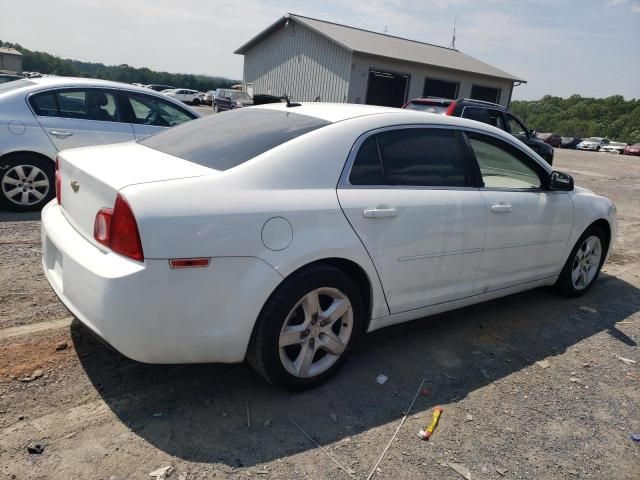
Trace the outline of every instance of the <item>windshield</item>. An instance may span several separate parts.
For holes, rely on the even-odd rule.
[[[448,106],[443,105],[439,105],[429,104],[417,102],[411,102],[405,106],[405,109],[415,110],[444,115],[446,113]]]
[[[139,141],[141,145],[217,170],[227,170],[243,163],[261,154],[293,139],[331,123],[314,117],[284,111],[256,108],[232,110],[221,115],[213,115],[190,122]]]
[[[0,94],[3,93],[25,87],[35,85],[35,83],[31,81],[24,79],[20,79],[2,83],[0,83]]]

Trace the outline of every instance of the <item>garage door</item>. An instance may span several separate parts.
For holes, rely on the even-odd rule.
[[[367,90],[366,104],[394,107],[401,107],[405,104],[409,78],[409,75],[371,70],[369,74],[369,78]]]
[[[423,97],[437,97],[449,99],[457,99],[458,91],[459,84],[455,82],[451,82],[440,80],[426,78],[423,93]]]
[[[471,98],[478,100],[486,101],[494,103],[499,103],[500,96],[501,90],[496,88],[474,85],[472,87]]]

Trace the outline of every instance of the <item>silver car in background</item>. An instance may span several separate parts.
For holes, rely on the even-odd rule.
[[[121,83],[91,79],[58,77],[45,77],[19,80],[0,84],[0,203],[10,209],[22,211],[39,209],[55,195],[55,159],[58,152],[64,149],[137,140],[171,127],[199,117],[198,113],[178,101],[149,89]]]

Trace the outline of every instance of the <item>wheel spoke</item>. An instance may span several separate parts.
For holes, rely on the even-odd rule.
[[[37,168],[32,166],[29,175],[27,176],[27,180],[34,180],[36,177],[40,172],[41,171]]]
[[[318,290],[313,291],[308,293],[303,299],[301,303],[303,309],[305,314],[305,320],[310,320],[313,316],[318,314],[319,310],[319,303]]]
[[[17,174],[19,179],[24,179],[25,177],[25,175],[24,170],[22,165],[19,165],[15,167],[16,174]]]
[[[29,193],[25,191],[23,192],[22,193],[21,200],[21,204],[26,205],[30,204],[29,203]]]
[[[10,198],[13,198],[19,194],[22,190],[22,188],[18,187],[17,187],[13,189],[5,192],[5,195]]]
[[[41,200],[45,195],[39,191],[34,189],[35,190],[31,190],[31,194],[35,195],[34,196],[37,200]]]
[[[5,176],[4,180],[3,178],[3,183],[11,185],[17,185],[21,183],[22,182],[18,179],[15,179],[8,176]]]
[[[308,342],[304,343],[298,356],[295,361],[295,366],[297,374],[302,377],[306,377],[308,374],[312,364],[315,353],[315,347],[311,346]]]
[[[320,336],[321,343],[320,348],[322,348],[329,353],[337,356],[341,355],[344,351],[346,347],[344,343],[335,333],[331,332],[323,332]]]
[[[305,331],[305,327],[301,325],[292,326],[286,327],[284,331],[280,334],[279,341],[279,346],[282,347],[303,343],[306,339],[301,335]]]
[[[34,181],[32,184],[33,187],[44,187],[49,185],[49,181],[46,179],[42,180]]]
[[[349,310],[350,304],[347,300],[343,299],[335,299],[328,309],[325,311],[321,312],[322,317],[328,321],[327,327],[329,328]]]

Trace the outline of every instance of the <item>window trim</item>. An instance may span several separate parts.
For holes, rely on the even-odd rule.
[[[468,155],[473,159],[476,184],[476,188],[485,191],[531,192],[535,193],[546,192],[551,192],[548,187],[551,173],[549,169],[544,168],[542,164],[519,147],[497,136],[481,131],[469,129],[465,129],[462,133],[464,139],[465,147],[468,151]],[[521,160],[537,174],[540,181],[540,187],[528,188],[494,187],[485,187],[478,160],[469,139],[467,133],[484,136],[494,141],[501,142],[510,147],[518,153]],[[567,192],[557,192],[561,194]]]
[[[461,128],[440,124],[405,124],[382,127],[367,131],[360,135],[356,140],[349,153],[338,182],[336,189],[382,189],[425,190],[476,190],[478,187],[474,184],[477,180],[475,176],[474,167],[470,161],[476,159],[469,156],[467,148],[463,143],[463,131]],[[466,186],[431,186],[409,185],[391,185],[387,184],[379,185],[355,185],[350,183],[350,176],[353,165],[362,146],[367,139],[373,136],[390,131],[401,130],[406,129],[432,129],[452,131],[462,160]],[[376,144],[378,148],[379,160],[384,171],[379,143],[376,138]]]

